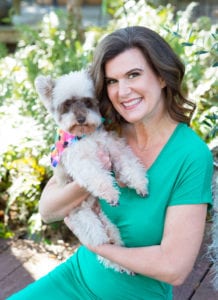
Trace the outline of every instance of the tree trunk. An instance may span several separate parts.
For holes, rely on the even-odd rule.
[[[13,0],[13,7],[16,15],[20,15],[21,9],[21,0]]]
[[[75,30],[77,33],[77,38],[81,41],[83,41],[84,37],[84,29],[82,24],[82,20],[81,7],[83,1],[81,0],[67,0],[67,4],[68,20],[68,27],[67,32],[69,35],[70,38],[71,32],[73,30]]]

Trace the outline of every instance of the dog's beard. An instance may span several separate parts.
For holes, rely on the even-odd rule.
[[[69,131],[72,135],[79,136],[79,137],[85,135],[91,134],[92,133],[96,130],[96,126],[94,125],[92,125],[88,124],[90,125],[85,124],[81,125],[77,124],[78,125],[73,125],[70,129]]]

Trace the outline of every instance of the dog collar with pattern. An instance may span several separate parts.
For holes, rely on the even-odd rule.
[[[61,129],[58,129],[57,132],[55,140],[55,144],[52,146],[51,151],[51,165],[55,168],[58,164],[60,160],[62,154],[66,147],[78,141],[84,137],[84,136],[79,137],[71,134]]]

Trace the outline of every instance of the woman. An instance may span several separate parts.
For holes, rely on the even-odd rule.
[[[81,246],[75,254],[48,275],[9,299],[101,299],[105,300],[132,299],[144,299],[149,300],[172,299],[172,285],[181,285],[192,269],[200,247],[204,231],[207,206],[211,201],[212,156],[206,145],[188,126],[195,107],[182,93],[181,86],[184,73],[183,65],[167,43],[156,33],[145,27],[136,26],[118,30],[104,38],[97,47],[91,71],[107,129],[117,131],[123,137],[148,170],[149,194],[144,200],[133,191],[119,183],[120,195],[120,206],[112,207],[102,200],[100,204],[105,213],[119,228],[125,247],[120,247],[109,244],[96,247],[89,245]],[[51,178],[42,195],[40,203],[40,211],[43,219],[48,222],[63,218],[68,225],[67,213],[87,198],[88,193],[74,181],[61,189],[57,186],[55,178]],[[96,253],[107,258],[134,272],[133,276],[107,269],[96,260]],[[107,168],[110,168],[110,160],[104,152],[99,153]]]

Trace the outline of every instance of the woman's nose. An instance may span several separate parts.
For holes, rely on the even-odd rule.
[[[131,91],[131,89],[128,83],[124,80],[120,80],[119,82],[119,86],[118,89],[119,87],[118,94],[119,92],[119,97],[122,97],[123,98],[129,95]]]

